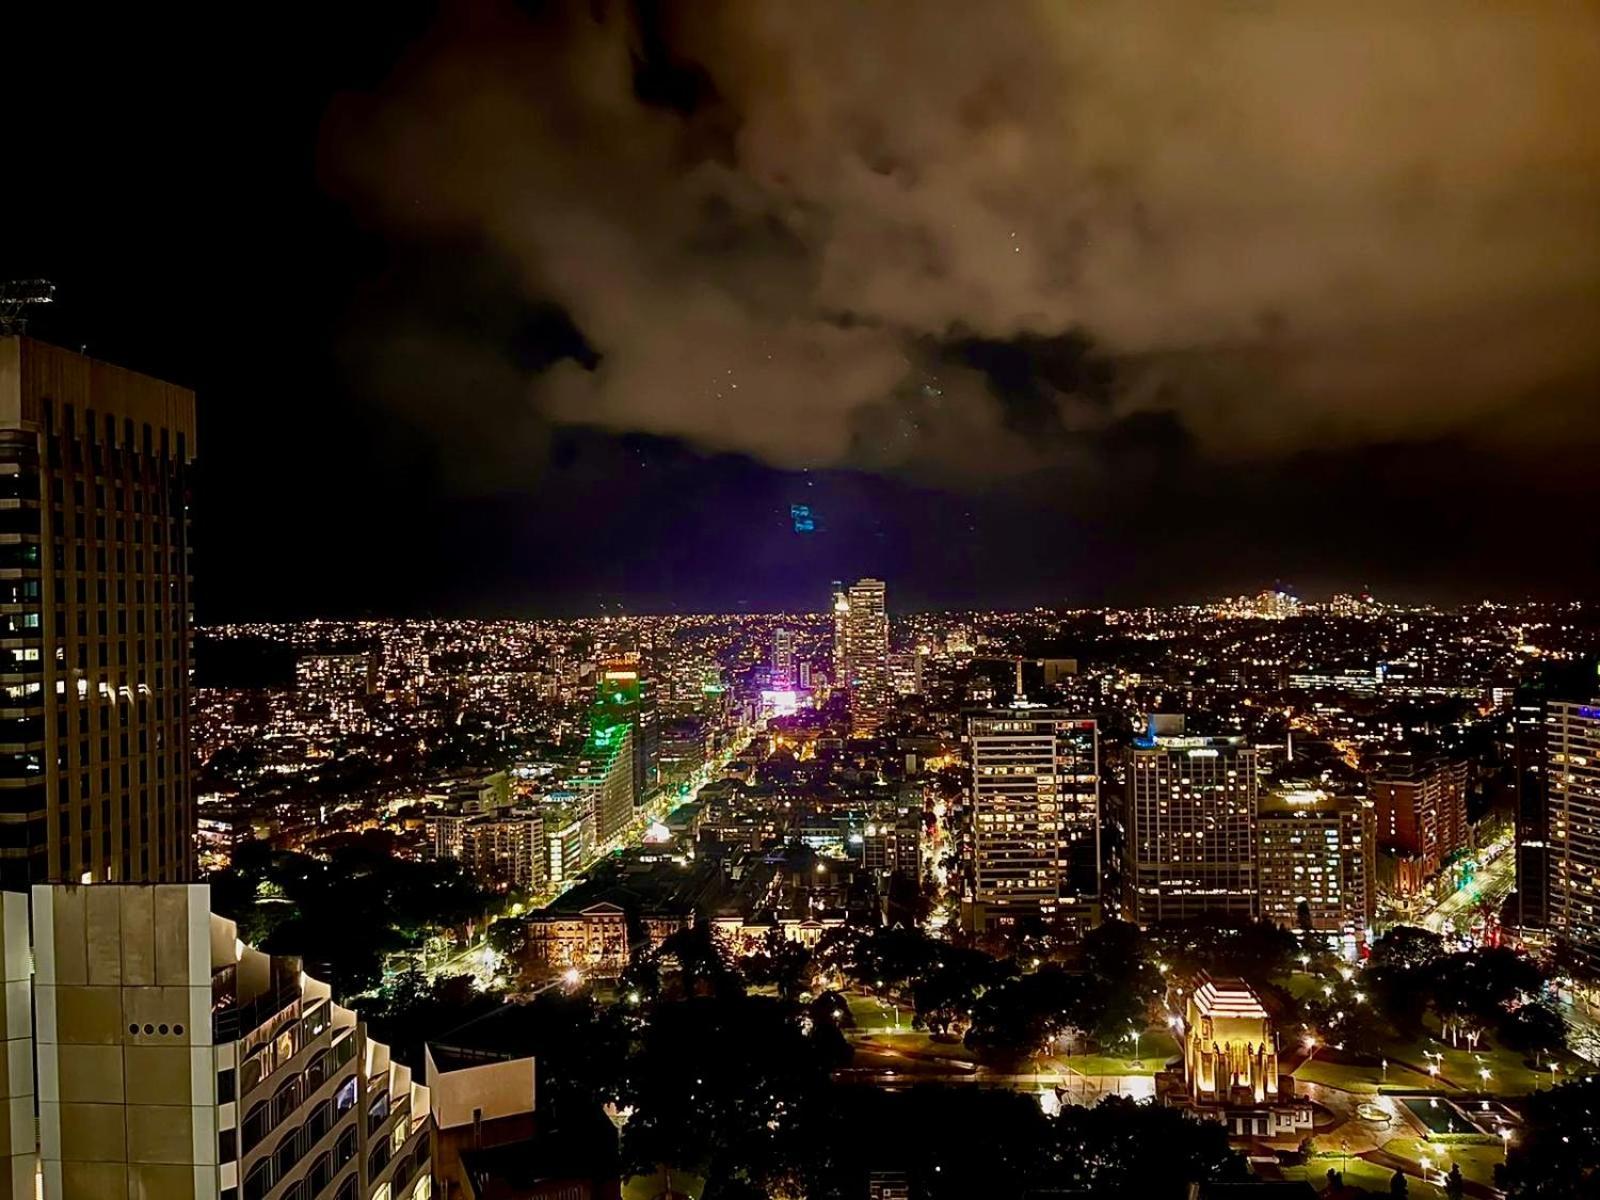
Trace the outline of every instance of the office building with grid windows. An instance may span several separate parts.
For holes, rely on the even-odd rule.
[[[0,886],[17,889],[41,882],[184,882],[194,874],[194,814],[189,775],[189,729],[191,597],[188,475],[196,447],[193,392],[26,337],[0,336]]]

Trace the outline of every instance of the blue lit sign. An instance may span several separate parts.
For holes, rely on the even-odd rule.
[[[790,506],[790,512],[794,533],[811,533],[815,531],[815,520],[809,505],[795,504]]]

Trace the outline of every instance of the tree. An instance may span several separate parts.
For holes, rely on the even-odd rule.
[[[1508,1146],[1505,1163],[1495,1171],[1497,1184],[1506,1192],[1507,1200],[1549,1200],[1593,1194],[1600,1172],[1600,1075],[1530,1094],[1524,1104],[1524,1122],[1515,1141]]]
[[[1458,1162],[1453,1164],[1446,1178],[1445,1185],[1445,1194],[1452,1200],[1461,1200],[1465,1195],[1465,1182]]]
[[[1402,1200],[1408,1196],[1408,1181],[1403,1171],[1396,1170],[1391,1178],[1389,1189],[1390,1196]]]

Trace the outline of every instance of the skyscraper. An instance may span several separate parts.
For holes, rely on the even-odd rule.
[[[0,802],[0,885],[16,889],[37,881],[185,881],[193,876],[195,817],[189,779],[189,710],[192,624],[188,474],[196,446],[193,392],[24,337],[0,336]]]
[[[836,690],[847,691],[849,680],[849,633],[848,629],[849,599],[842,581],[834,581],[832,586],[833,642],[832,669],[832,683]]]
[[[773,633],[771,660],[771,682],[774,690],[785,690],[793,688],[796,682],[794,655],[794,632],[784,627],[777,627]]]
[[[1071,922],[1081,927],[1095,922],[1101,881],[1097,724],[1093,719],[1031,704],[1019,697],[1012,706],[969,715],[965,738],[971,782],[966,804],[963,844],[966,878],[962,923],[972,933],[1009,926],[1024,918]]]
[[[1238,737],[1185,737],[1182,718],[1156,717],[1149,735],[1134,742],[1129,774],[1126,825],[1124,918],[1142,925],[1212,912],[1251,918],[1257,909],[1256,828],[1258,793],[1255,750]]]
[[[1260,797],[1258,816],[1258,858],[1261,917],[1292,929],[1305,928],[1341,945],[1351,955],[1364,940],[1375,914],[1374,822],[1371,809],[1357,797],[1336,795],[1317,788],[1295,787],[1271,790]]]
[[[625,661],[611,664],[602,671],[591,716],[591,727],[605,728],[620,721],[631,727],[632,783],[634,805],[639,806],[653,793],[659,781],[659,755],[660,733],[654,681],[641,663]]]
[[[1562,700],[1548,703],[1546,721],[1546,749],[1548,813],[1548,917],[1551,934],[1563,938],[1590,968],[1600,968],[1600,697],[1586,704]]]
[[[852,732],[853,736],[873,736],[888,714],[892,697],[889,663],[889,636],[885,583],[876,579],[862,579],[849,587],[845,617],[845,638]]]

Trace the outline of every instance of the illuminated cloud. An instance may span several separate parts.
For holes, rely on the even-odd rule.
[[[328,120],[324,173],[385,228],[404,238],[480,239],[511,266],[523,298],[563,309],[594,353],[524,374],[530,410],[549,422],[667,435],[789,466],[839,464],[996,474],[1101,457],[1108,441],[1172,427],[1206,454],[1278,457],[1308,448],[1452,436],[1499,447],[1596,436],[1585,414],[1600,376],[1600,12],[1594,6],[1455,0],[1315,5],[1289,3],[875,4],[697,0],[667,5],[646,25],[627,4],[571,4],[539,19],[484,5],[454,12],[373,95],[347,97]]]

